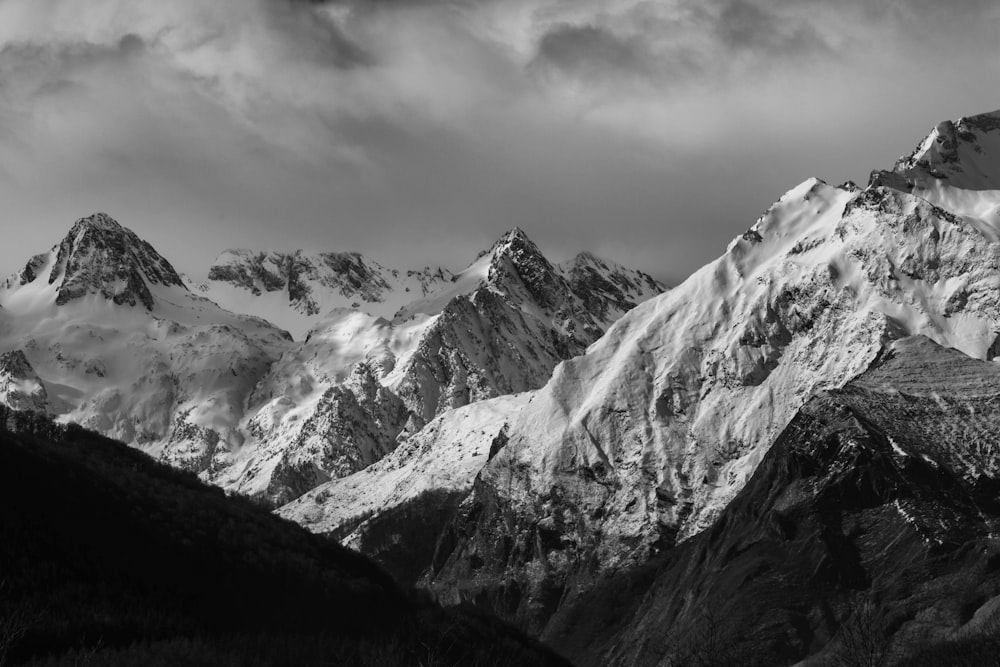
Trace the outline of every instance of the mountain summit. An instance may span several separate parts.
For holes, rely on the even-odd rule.
[[[97,213],[77,221],[63,240],[49,252],[34,256],[14,279],[8,280],[8,287],[23,286],[42,280],[55,287],[55,304],[63,305],[88,295],[98,294],[118,305],[141,306],[148,310],[154,309],[154,296],[150,286],[174,287],[186,290],[181,278],[169,262],[148,243],[104,213]]]
[[[892,171],[908,178],[918,187],[930,187],[930,179],[944,181],[949,185],[968,190],[994,189],[1000,180],[1000,112],[991,112],[962,118],[956,121],[944,121],[934,128],[912,153],[899,159]]]

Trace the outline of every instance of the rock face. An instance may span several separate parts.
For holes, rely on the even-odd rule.
[[[814,392],[839,387],[870,366],[887,341],[918,333],[977,358],[991,357],[1000,323],[999,181],[984,189],[1000,161],[1000,112],[956,123],[954,151],[937,140],[940,129],[891,172],[876,172],[867,188],[836,188],[811,179],[786,194],[719,258],[661,297],[642,304],[617,321],[584,355],[563,363],[509,423],[506,444],[478,475],[472,494],[444,537],[425,582],[444,598],[478,600],[539,633],[564,599],[609,571],[638,564],[709,527],[745,484],[775,439]],[[958,155],[958,163],[940,156]]]
[[[48,397],[45,387],[24,354],[20,349],[6,353],[0,354],[0,403],[16,410],[27,410],[45,413]]]
[[[184,289],[183,281],[170,264],[146,242],[105,214],[99,213],[76,222],[61,243],[53,250],[54,259],[44,254],[33,257],[17,277],[17,283],[22,287],[36,281],[45,266],[48,270],[47,282],[56,287],[56,305],[62,305],[89,295],[98,294],[120,305],[141,305],[148,310],[154,309],[154,298],[149,286],[154,285]]]
[[[844,387],[817,394],[802,407],[774,443],[744,489],[729,504],[712,527],[642,568],[603,580],[588,593],[567,603],[552,622],[546,637],[581,665],[734,664],[791,664],[811,656],[810,664],[878,664],[881,655],[896,663],[954,635],[969,638],[990,630],[987,620],[1000,600],[995,533],[1000,517],[997,491],[1000,487],[1000,417],[994,409],[1000,396],[1000,368],[917,336],[889,344],[870,369]]]

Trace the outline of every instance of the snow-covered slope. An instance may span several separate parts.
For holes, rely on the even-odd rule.
[[[476,475],[503,444],[506,424],[523,408],[529,394],[521,393],[472,404],[446,413],[434,420],[383,459],[357,473],[320,486],[280,509],[278,513],[318,533],[334,533],[354,524],[359,524],[343,542],[357,549],[366,527],[362,522],[371,517],[377,517],[428,492],[469,493]]]
[[[261,317],[290,332],[297,340],[301,340],[330,311],[337,308],[360,310],[375,316],[391,318],[399,308],[451,281],[451,273],[441,268],[403,271],[388,268],[357,253],[295,251],[287,253],[239,249],[224,251],[210,268],[207,281],[194,289],[231,311]]]
[[[0,351],[4,351],[3,402],[19,408],[29,396],[34,407],[142,448],[181,467],[201,471],[213,465],[214,457],[243,442],[238,426],[248,394],[289,343],[288,335],[260,320],[234,315],[208,300],[191,294],[169,263],[150,246],[104,214],[78,220],[61,243],[49,252],[34,256],[22,270],[7,280],[0,292],[6,323],[0,336]]]
[[[840,386],[870,365],[886,340],[917,333],[981,359],[993,356],[1000,322],[1000,248],[994,216],[999,207],[1000,112],[957,122],[954,151],[937,140],[941,128],[891,172],[876,172],[868,188],[834,187],[812,179],[789,191],[716,260],[661,297],[646,302],[622,317],[585,355],[558,365],[552,378],[510,422],[508,443],[484,468],[454,532],[463,537],[431,573],[430,583],[444,595],[473,596],[515,588],[523,593],[509,612],[536,629],[551,612],[568,577],[581,585],[590,575],[642,560],[706,527],[744,484],[779,431],[814,391]]]
[[[590,257],[578,258],[566,270],[550,263],[520,229],[513,229],[447,284],[401,308],[391,320],[350,309],[336,309],[317,322],[301,344],[286,352],[251,397],[244,431],[250,436],[238,462],[217,481],[225,487],[287,501],[322,483],[366,468],[442,412],[485,399],[535,389],[544,384],[559,361],[584,352],[622,312],[664,289],[662,285],[644,274]]]

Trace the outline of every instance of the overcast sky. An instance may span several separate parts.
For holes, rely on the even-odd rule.
[[[832,183],[866,180],[870,169],[888,167],[940,120],[1000,108],[1000,7],[992,0],[344,0],[0,0],[0,197],[4,213],[0,268],[4,274],[58,241],[77,217],[104,210],[151,242],[181,270],[202,277],[214,256],[226,247],[354,249],[401,268],[433,263],[459,269],[504,231],[517,224],[557,259],[586,248],[676,282],[716,255],[782,193],[812,175]]]

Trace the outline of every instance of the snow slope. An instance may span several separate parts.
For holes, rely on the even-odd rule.
[[[978,358],[992,357],[1000,324],[1000,258],[995,213],[1000,207],[1000,112],[955,123],[956,150],[938,151],[940,128],[892,172],[875,172],[868,188],[832,187],[812,178],[785,194],[719,258],[664,295],[642,304],[621,318],[584,355],[561,364],[509,425],[509,442],[479,475],[468,512],[453,530],[465,537],[454,546],[447,564],[433,571],[430,583],[444,595],[472,596],[509,585],[523,592],[515,612],[530,625],[542,623],[551,610],[551,595],[572,575],[578,583],[597,573],[638,561],[706,528],[742,487],[777,434],[814,391],[840,386],[867,368],[887,340],[917,333]],[[497,553],[498,534],[513,540]],[[532,546],[537,538],[550,545],[542,551]]]

